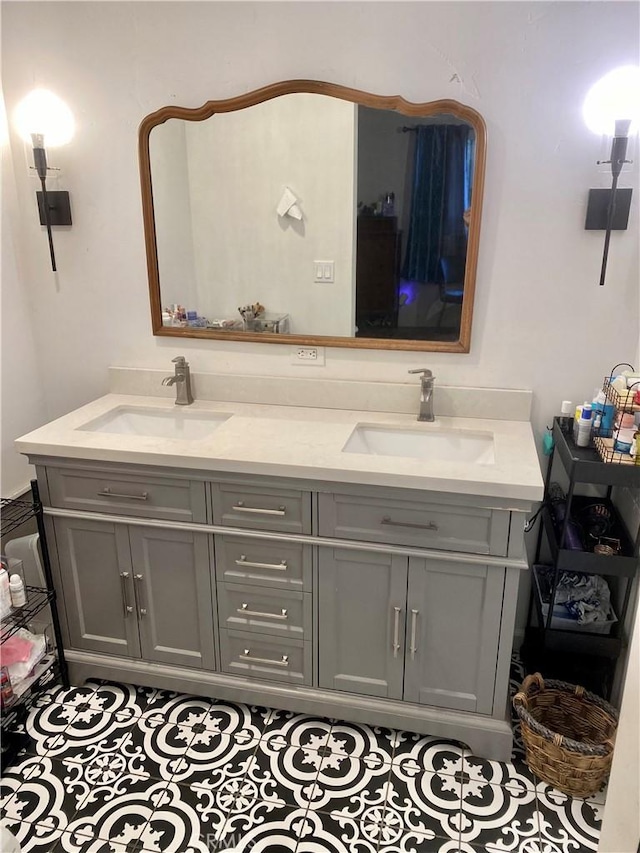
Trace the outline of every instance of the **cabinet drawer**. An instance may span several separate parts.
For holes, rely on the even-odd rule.
[[[47,474],[51,502],[53,506],[67,509],[190,522],[206,523],[205,483],[159,477],[118,474],[110,475],[107,471],[72,469],[48,469]]]
[[[218,581],[311,591],[311,546],[282,542],[274,542],[215,535],[215,551],[216,573]]]
[[[332,495],[320,494],[319,499],[319,535],[341,538],[501,556],[507,555],[509,512],[504,510],[441,504],[432,502],[377,499],[337,494]]]
[[[214,523],[227,526],[258,529],[292,533],[311,533],[310,493],[292,489],[237,485],[232,483],[213,483],[212,494]]]
[[[312,683],[311,643],[289,638],[273,637],[241,631],[220,629],[221,666],[223,671],[235,675],[296,684],[308,685]]]
[[[311,640],[311,621],[312,617],[311,594],[300,592],[247,585],[218,583],[218,602],[219,624],[224,628]]]

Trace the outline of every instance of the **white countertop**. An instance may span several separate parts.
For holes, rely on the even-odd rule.
[[[189,440],[89,431],[80,428],[118,406],[135,406],[173,411],[177,408],[164,398],[110,393],[16,440],[17,451],[28,455],[159,466],[206,471],[290,477],[322,481],[374,485],[533,501],[542,499],[543,484],[531,426],[528,422],[455,417],[437,418],[434,423],[418,423],[415,415],[247,403],[197,400],[188,408],[189,412],[219,412],[233,415],[205,438]],[[455,430],[493,433],[495,463],[483,464],[437,459],[420,459],[341,452],[356,424],[382,425],[414,430]]]

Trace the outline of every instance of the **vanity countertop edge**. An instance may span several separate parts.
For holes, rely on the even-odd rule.
[[[418,423],[415,415],[293,406],[197,400],[188,409],[188,414],[214,412],[232,416],[205,438],[190,440],[98,432],[81,428],[120,406],[176,411],[167,398],[109,393],[15,440],[15,448],[25,455],[189,469],[201,472],[280,476],[299,479],[400,488],[537,502],[543,498],[543,483],[531,425],[526,421],[493,420],[457,417],[437,418],[433,424]],[[496,462],[486,465],[455,460],[406,458],[342,452],[345,445],[357,424],[412,430],[449,430],[493,433]]]

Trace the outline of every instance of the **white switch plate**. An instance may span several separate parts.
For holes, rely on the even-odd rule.
[[[291,347],[291,364],[310,366],[325,366],[325,347],[298,346]]]
[[[314,283],[334,283],[334,278],[335,262],[331,260],[313,260],[314,268]]]

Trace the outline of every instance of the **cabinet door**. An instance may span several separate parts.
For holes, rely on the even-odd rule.
[[[54,522],[59,564],[72,648],[122,656],[139,657],[140,649],[134,598],[130,549],[126,527],[98,521],[56,518]]]
[[[404,618],[406,600],[407,562],[406,557],[349,550],[321,548],[319,558],[319,683],[321,687],[388,698],[402,698]]]
[[[488,714],[492,713],[505,569],[480,565],[468,565],[442,561],[410,558],[408,590],[404,700],[446,708]]]
[[[209,567],[209,551],[207,534],[156,528],[132,527],[129,532],[134,572],[136,600],[143,658],[150,661],[209,669],[214,669],[212,588]]]

